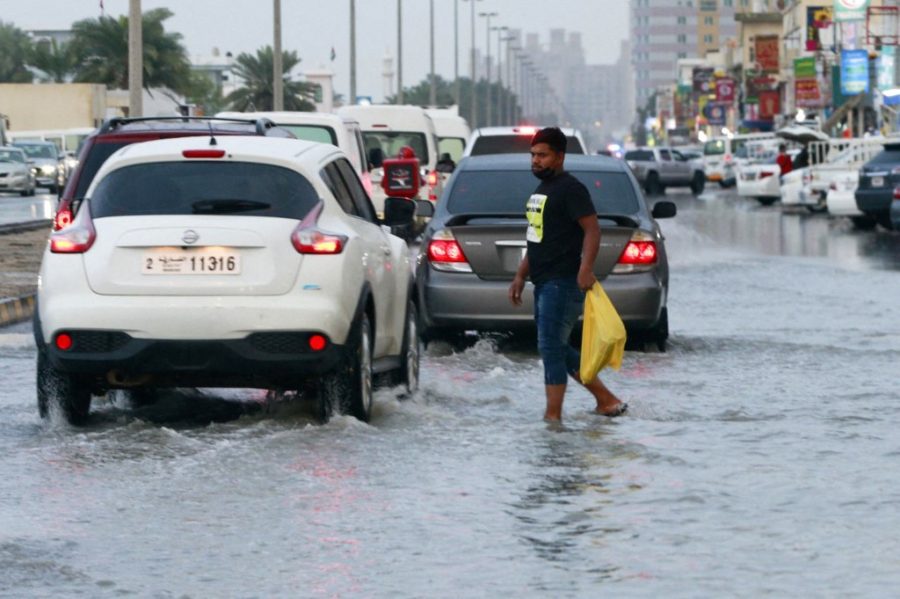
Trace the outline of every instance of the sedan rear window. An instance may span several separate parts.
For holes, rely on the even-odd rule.
[[[900,145],[890,145],[885,147],[885,150],[877,154],[868,164],[896,164],[900,163]]]
[[[90,200],[92,218],[120,216],[206,214],[277,217],[303,219],[319,200],[318,195],[310,182],[300,174],[286,168],[265,164],[238,162],[193,161],[150,163],[121,168],[107,175],[97,186]]]
[[[446,206],[449,212],[455,214],[520,213],[524,216],[526,202],[539,183],[530,171],[459,171]],[[585,185],[590,193],[597,213],[634,215],[640,212],[640,202],[630,179],[624,172],[572,171],[570,173]]]
[[[522,135],[511,134],[513,135],[486,135],[477,137],[473,143],[471,155],[516,154],[521,153],[530,154],[532,135],[520,134]],[[566,153],[571,154],[584,154],[584,150],[579,140],[572,136],[567,136],[567,144]]]

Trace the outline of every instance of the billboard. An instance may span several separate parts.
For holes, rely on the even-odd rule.
[[[834,19],[839,22],[848,21],[858,21],[865,20],[868,6],[870,0],[834,0]]]
[[[735,97],[736,83],[734,79],[727,77],[721,78],[715,80],[716,101],[720,103],[734,103]]]
[[[779,51],[780,43],[778,35],[761,35],[755,37],[754,43],[755,47],[756,61],[763,72],[768,73],[778,72],[779,68]]]
[[[859,49],[855,50],[841,50],[841,90],[843,95],[855,95],[859,93],[869,93],[869,74],[868,51],[864,49]]]
[[[883,91],[895,88],[895,76],[896,48],[893,46],[884,46],[878,59],[877,66],[877,85],[879,90]]]
[[[806,44],[805,49],[808,51],[816,51],[822,49],[822,43],[820,37],[820,30],[831,26],[833,19],[833,11],[831,6],[807,6],[807,25]]]

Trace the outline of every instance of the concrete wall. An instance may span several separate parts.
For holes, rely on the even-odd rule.
[[[0,113],[8,114],[10,131],[25,130],[61,129],[98,126],[102,121],[106,112],[106,87],[99,84],[84,84],[66,83],[64,84],[0,84]]]

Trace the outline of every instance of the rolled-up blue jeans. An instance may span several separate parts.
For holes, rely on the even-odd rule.
[[[569,345],[569,337],[583,310],[585,295],[579,288],[575,277],[549,280],[534,286],[534,308],[538,339],[538,348],[543,362],[545,385],[561,385],[567,383],[567,374],[576,377],[580,366],[580,353]]]

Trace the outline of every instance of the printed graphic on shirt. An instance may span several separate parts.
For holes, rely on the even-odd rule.
[[[529,225],[527,231],[527,241],[535,243],[540,243],[543,238],[543,227],[544,211],[548,196],[541,194],[533,194],[529,199],[526,206],[526,215]]]

